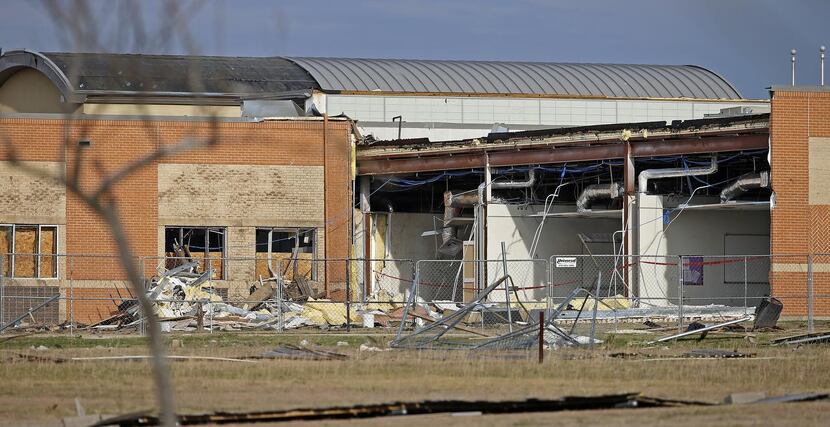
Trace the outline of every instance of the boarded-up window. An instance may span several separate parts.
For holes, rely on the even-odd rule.
[[[209,267],[213,271],[211,278],[221,280],[225,278],[224,272],[225,242],[225,229],[214,227],[166,227],[165,232],[165,251],[167,259],[166,266],[170,268],[189,259],[199,262],[199,270],[204,271]]]
[[[57,278],[57,227],[53,226],[25,225],[0,225],[0,251],[3,263],[2,274],[8,277],[27,278]]]
[[[287,280],[292,280],[295,272],[300,276],[311,279],[315,278],[314,264],[313,260],[316,249],[316,230],[312,228],[258,228],[256,232],[256,278],[263,277],[272,277],[274,273],[283,274]]]
[[[13,252],[12,245],[13,226],[8,225],[0,226],[0,254],[2,254],[2,274],[7,277],[10,276],[11,268],[11,253]]]
[[[40,232],[39,252],[41,255],[39,261],[39,277],[56,277],[57,267],[57,257],[53,255],[57,253],[57,231],[55,227],[41,227]]]
[[[14,277],[26,278],[36,277],[36,262],[37,244],[37,227],[25,226],[15,226],[14,243]]]

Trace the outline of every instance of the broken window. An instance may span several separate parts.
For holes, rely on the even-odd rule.
[[[7,277],[28,278],[57,278],[57,260],[55,255],[57,251],[57,226],[29,225],[11,225],[0,225],[0,254],[2,254],[2,274]]]
[[[225,229],[216,227],[165,227],[165,243],[166,265],[168,269],[187,261],[198,261],[200,271],[205,271],[209,267],[212,271],[212,279],[224,280],[225,236]]]
[[[289,280],[293,278],[295,273],[300,274],[304,277],[312,279],[313,261],[316,251],[316,229],[310,228],[257,228],[256,233],[256,277],[272,277],[281,269],[284,276]]]

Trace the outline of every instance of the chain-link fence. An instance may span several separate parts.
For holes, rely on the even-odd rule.
[[[533,322],[539,312],[546,309],[546,294],[549,263],[545,260],[499,260],[477,261],[443,260],[421,260],[416,263],[415,282],[412,287],[408,317],[408,327],[422,326],[434,320],[442,319],[462,311],[465,315],[456,324],[466,329],[475,329],[480,334],[490,334],[486,330],[511,330],[514,324]]]
[[[562,303],[575,289],[582,288],[594,295],[599,295],[607,305],[616,307],[613,315],[635,318],[663,317],[676,318],[682,327],[684,319],[715,319],[749,315],[765,299],[772,297],[783,303],[785,316],[806,317],[812,324],[814,300],[812,288],[817,256],[793,255],[641,256],[587,255],[557,255],[550,258],[551,284],[549,293],[552,306]]]
[[[566,322],[610,323],[626,317],[637,319],[657,317],[676,319],[680,324],[697,319],[715,319],[751,314],[763,300],[772,296],[784,304],[782,316],[807,319],[811,328],[815,318],[830,314],[830,254],[807,255],[649,256],[577,255],[556,255],[547,260],[497,260],[479,261],[374,259],[206,258],[144,257],[137,261],[144,276],[145,291],[153,301],[167,331],[267,329],[281,331],[304,327],[330,329],[414,326],[427,324],[458,312],[501,278],[509,277],[485,295],[459,322],[462,327],[495,332],[534,322],[540,311]],[[46,254],[5,254],[0,259],[0,328],[142,330],[144,317],[117,256]],[[409,299],[417,316],[404,319],[404,306]]]
[[[408,290],[414,281],[414,261],[398,259],[281,259],[277,261],[256,257],[195,258],[191,257],[146,257],[136,260],[143,275],[144,291],[151,301],[165,331],[241,331],[259,329],[280,331],[305,327],[328,329],[387,327],[399,320]],[[3,324],[23,328],[53,328],[62,327],[98,330],[143,330],[145,317],[138,309],[138,303],[116,257],[73,255],[59,255],[54,262],[54,277],[47,279],[10,277],[8,273],[0,276],[0,305]],[[38,306],[43,301],[51,302],[49,306]]]
[[[3,265],[0,285],[0,328],[25,327],[46,330],[75,329],[76,325],[101,324],[135,303],[134,294],[118,257],[102,255],[50,254],[6,254],[1,257]]]

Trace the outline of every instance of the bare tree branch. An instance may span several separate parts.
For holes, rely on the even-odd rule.
[[[80,128],[80,138],[85,140],[94,124],[66,115],[61,154],[66,166],[58,174],[52,174],[21,160],[12,141],[0,130],[0,135],[7,150],[9,163],[34,176],[42,177],[62,185],[106,223],[110,230],[118,251],[119,258],[141,309],[147,319],[154,380],[156,385],[159,414],[161,423],[168,426],[176,425],[174,397],[158,319],[144,289],[142,274],[134,256],[118,212],[117,201],[110,190],[139,170],[168,156],[215,144],[218,139],[218,126],[214,117],[211,121],[211,135],[205,140],[187,139],[172,145],[158,145],[156,149],[108,174],[98,160],[87,158],[90,151],[76,145],[79,135],[72,130]],[[71,1],[45,0],[43,4],[45,10],[59,30],[64,32],[76,51],[89,52],[104,52],[113,47],[120,51],[136,51],[157,50],[177,42],[189,52],[196,53],[196,45],[187,21],[203,4],[200,0],[182,4],[171,0],[164,1],[160,16],[151,32],[156,37],[149,37],[142,7],[139,2],[125,2],[120,5],[101,4],[83,0]],[[186,71],[191,92],[203,92],[204,82],[197,64],[191,64]],[[88,184],[82,186],[82,168],[91,165],[98,176],[98,183],[91,191]],[[70,60],[68,74],[74,91],[80,87],[79,62]],[[117,18],[116,24],[122,27],[106,40],[108,31],[101,31],[112,23],[101,17],[102,14]],[[149,109],[140,103],[136,104],[142,118],[150,118]],[[148,124],[145,128],[147,137],[151,139],[156,137],[153,126]],[[72,169],[66,163],[72,149]],[[211,117],[212,112],[206,107],[201,111]]]

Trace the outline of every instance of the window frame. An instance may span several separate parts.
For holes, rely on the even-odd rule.
[[[311,236],[311,247],[312,261],[317,261],[318,245],[318,227],[255,227],[255,253],[254,251],[255,259],[258,254],[267,254],[265,259],[269,266],[273,263],[273,241],[273,232],[288,233],[294,233],[292,238],[296,239],[295,242],[300,242],[299,237],[302,232],[304,234],[310,232]],[[256,239],[260,231],[268,231],[267,250],[260,253],[259,248],[260,244]],[[316,267],[316,263],[312,262],[312,279],[316,279],[317,275]],[[294,247],[298,247],[295,243]]]
[[[177,258],[168,256],[166,239],[168,230],[174,229],[178,231],[179,244],[184,245],[184,229],[197,230],[204,230],[205,241],[203,243],[203,260],[212,260],[217,258],[212,258],[207,255],[210,251],[210,236],[211,230],[221,230],[221,256],[219,259],[221,263],[221,274],[219,278],[213,278],[210,280],[227,280],[227,247],[228,231],[227,227],[221,226],[192,226],[164,225],[165,238],[164,259]],[[190,252],[193,253],[192,249]]]
[[[9,261],[8,269],[9,273],[7,277],[13,279],[26,279],[55,280],[60,279],[58,257],[60,239],[59,226],[56,224],[34,224],[12,223],[0,223],[0,228],[9,227],[11,230],[10,251],[5,254],[0,254],[2,256],[8,255]],[[32,254],[17,253],[15,248],[16,246],[16,230],[18,227],[23,228],[36,228],[36,239],[37,248],[36,253]],[[15,255],[26,256],[35,256],[35,272],[34,276],[24,276],[18,277],[15,273]],[[54,229],[54,252],[45,255],[42,251],[42,229],[49,228]],[[41,264],[43,256],[49,256],[54,257],[54,276],[41,276]],[[3,275],[2,270],[0,270],[0,275]]]
[[[255,242],[256,248],[254,253],[267,253],[270,260],[270,255],[274,252],[273,247],[273,241],[274,243],[273,234],[274,232],[285,233],[293,233],[293,237],[298,243],[300,234],[309,231],[311,232],[311,252],[315,259],[318,247],[317,242],[317,227],[255,227],[255,234],[261,231],[267,231],[268,233],[267,251],[263,252],[259,252],[259,243]],[[296,243],[294,247],[299,247]]]

